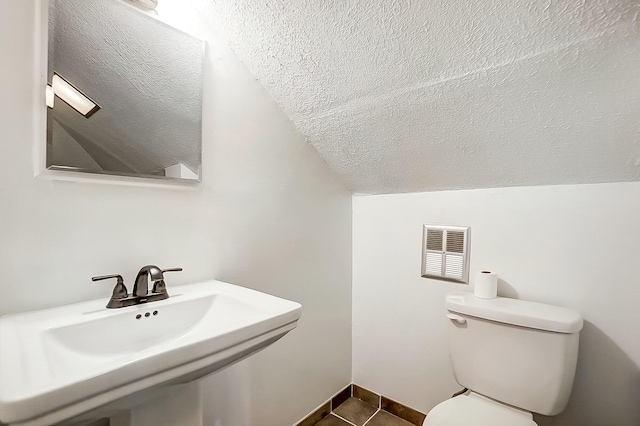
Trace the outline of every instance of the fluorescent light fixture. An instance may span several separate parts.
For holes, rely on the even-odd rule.
[[[46,104],[49,108],[53,108],[54,107],[54,103],[55,95],[53,91],[53,89],[51,85],[47,84],[46,89]]]
[[[57,96],[86,118],[88,118],[100,109],[98,105],[62,77],[55,72],[52,79],[52,86],[54,94]]]

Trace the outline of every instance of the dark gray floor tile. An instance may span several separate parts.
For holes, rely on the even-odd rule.
[[[317,424],[326,416],[331,412],[331,404],[332,403],[328,402],[308,416],[303,420],[295,426],[313,426]]]
[[[423,423],[426,415],[418,411],[406,406],[402,404],[382,396],[381,401],[381,408],[386,411],[411,423],[414,425],[421,426]]]
[[[318,424],[317,422],[316,426],[352,426],[350,424],[337,417],[332,415],[330,415],[321,420]]]
[[[402,419],[387,412],[383,411],[378,411],[373,417],[367,424],[367,426],[413,426],[412,424]]]
[[[331,403],[333,411],[334,410],[339,406],[352,396],[352,388],[350,384],[348,387],[347,387],[332,399]]]
[[[353,387],[353,396],[358,398],[366,402],[375,407],[379,407],[379,399],[380,399],[379,395],[373,392],[354,384]]]
[[[350,398],[334,410],[334,413],[343,418],[353,423],[357,426],[361,426],[376,412],[377,408],[355,397],[350,397]]]

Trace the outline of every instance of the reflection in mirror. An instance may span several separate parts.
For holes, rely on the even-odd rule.
[[[49,21],[46,164],[48,169],[171,179],[199,180],[201,173],[202,72],[204,53],[204,42],[165,24],[152,16],[121,0],[49,0]]]

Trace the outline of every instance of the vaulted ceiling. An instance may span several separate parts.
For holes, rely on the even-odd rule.
[[[636,0],[352,0],[333,1],[303,0],[209,0],[204,13],[331,167],[353,191],[361,193],[389,193],[464,188],[640,180],[640,3]]]

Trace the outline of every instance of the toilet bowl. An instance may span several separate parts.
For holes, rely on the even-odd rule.
[[[456,292],[446,295],[447,317],[449,321],[449,354],[456,382],[470,391],[438,404],[428,414],[422,426],[536,426],[532,412],[550,416],[557,415],[565,409],[572,389],[577,361],[579,333],[583,325],[583,320],[579,313],[571,309],[531,302],[500,297],[491,300],[477,298],[471,293]]]
[[[532,413],[522,410],[514,408],[482,396],[473,392],[466,395],[461,395],[443,402],[439,404],[431,410],[423,423],[423,426],[538,426],[533,420]]]

